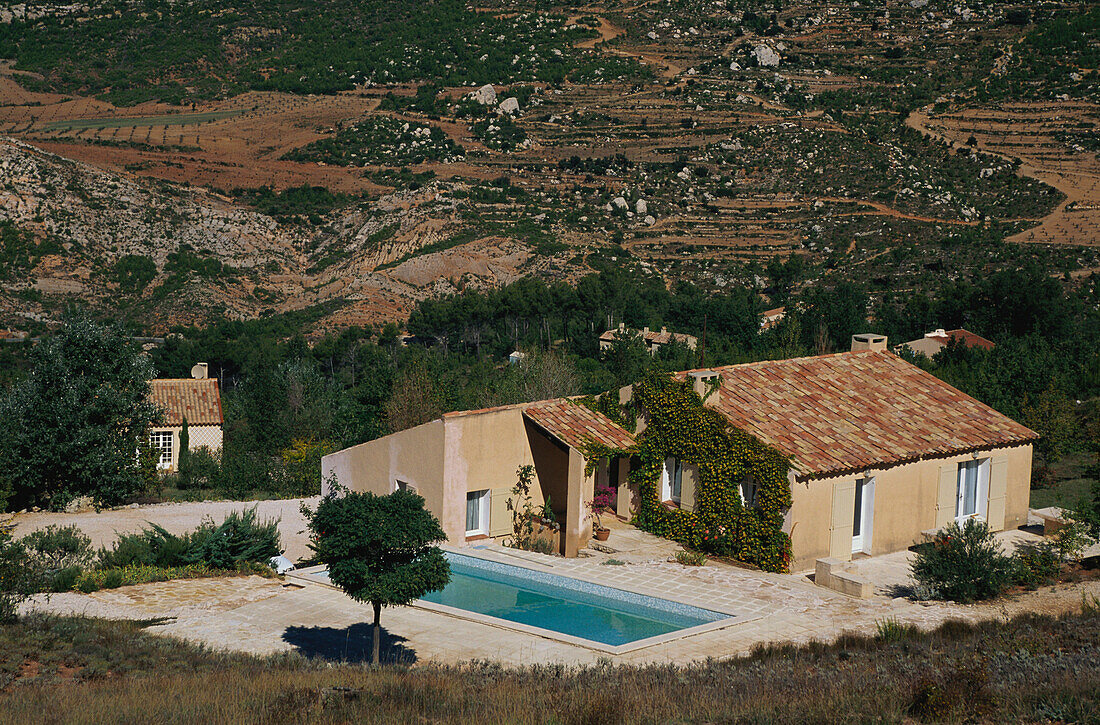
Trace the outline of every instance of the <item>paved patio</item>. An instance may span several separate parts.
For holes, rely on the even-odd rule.
[[[607,659],[625,663],[681,663],[748,652],[759,643],[831,640],[848,631],[872,633],[884,618],[931,628],[949,618],[975,619],[990,616],[990,611],[947,604],[925,605],[884,596],[860,601],[814,585],[804,576],[771,574],[711,563],[703,567],[686,567],[666,561],[677,546],[620,524],[608,542],[614,553],[592,551],[587,558],[564,559],[488,545],[471,552],[483,557],[736,614],[729,626],[615,656],[533,635],[413,607],[388,608],[383,614],[387,658],[407,662],[460,662],[483,658],[513,665],[540,663],[585,664]],[[337,590],[318,585],[251,577],[157,583],[87,594],[67,593],[36,601],[32,606],[53,612],[136,619],[171,616],[172,620],[149,629],[213,647],[260,654],[295,651],[313,658],[358,661],[369,656],[371,612],[369,606],[357,604]]]

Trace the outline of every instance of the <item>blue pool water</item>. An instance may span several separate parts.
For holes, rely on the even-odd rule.
[[[726,614],[614,589],[582,581],[448,552],[447,556],[451,566],[451,582],[442,590],[430,593],[422,598],[427,601],[611,645],[619,645],[729,618]]]

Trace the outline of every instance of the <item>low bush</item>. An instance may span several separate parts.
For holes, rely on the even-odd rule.
[[[41,589],[41,574],[35,568],[34,561],[20,541],[12,541],[10,532],[0,530],[0,623],[15,620],[19,604]]]
[[[931,598],[966,602],[991,598],[999,595],[1013,582],[1018,571],[1018,564],[1001,550],[992,531],[986,523],[969,518],[962,527],[953,522],[938,532],[932,543],[918,551],[912,567],[912,575],[918,586],[927,590]]]
[[[234,575],[258,575],[268,577],[274,576],[274,572],[269,566],[251,562],[241,562],[237,566],[229,568],[210,567],[204,564],[192,564],[184,566],[164,567],[140,565],[132,565],[119,568],[101,569],[93,569],[81,573],[73,581],[70,588],[84,593],[133,585],[181,579],[188,579]]]
[[[702,566],[706,563],[707,558],[704,552],[684,550],[676,552],[675,557],[676,562],[685,566]]]
[[[1019,547],[1014,554],[1016,563],[1015,582],[1025,586],[1034,587],[1049,583],[1056,579],[1061,569],[1063,560],[1059,553],[1056,545],[1052,542],[1042,542],[1037,544],[1029,544]]]
[[[277,520],[259,521],[255,508],[229,514],[219,525],[207,519],[195,531],[177,536],[152,523],[139,533],[121,535],[112,549],[103,549],[99,552],[97,568],[101,570],[122,569],[133,567],[152,567],[166,569],[199,565],[222,569],[231,569],[246,563],[264,564],[282,552]]]

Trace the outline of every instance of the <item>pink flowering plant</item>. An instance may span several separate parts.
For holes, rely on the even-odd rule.
[[[601,514],[612,506],[615,500],[615,492],[612,488],[605,486],[597,486],[592,500],[585,502],[591,518],[595,520],[596,529],[603,529],[601,518]]]

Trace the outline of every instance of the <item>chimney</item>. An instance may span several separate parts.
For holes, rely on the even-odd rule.
[[[643,335],[648,335],[650,331],[650,328],[647,326],[643,328]]]
[[[208,363],[200,362],[193,366],[191,370],[191,374],[193,378],[199,380],[206,379],[208,376]]]
[[[925,335],[926,338],[935,337],[947,337],[947,334],[944,328],[938,328],[932,332]]]
[[[667,327],[668,326],[662,326],[661,331],[662,334],[666,334],[668,332]]]
[[[621,322],[618,325],[618,331],[623,332],[625,331],[625,323]]]
[[[879,352],[886,351],[887,347],[887,336],[873,333],[860,333],[852,336],[851,349],[852,352],[863,351],[875,351]]]
[[[688,373],[688,378],[692,385],[693,389],[701,398],[705,398],[710,387],[720,377],[719,373],[713,370],[697,370]]]

